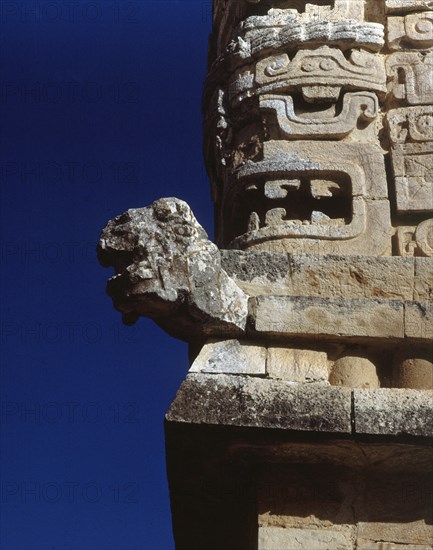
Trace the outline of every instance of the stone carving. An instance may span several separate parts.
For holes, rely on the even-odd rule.
[[[433,9],[433,0],[385,0],[386,10],[389,13],[406,11],[405,12],[429,10]]]
[[[416,52],[399,52],[391,55],[387,58],[386,64],[388,76],[391,78],[390,87],[390,91],[396,99],[401,99],[412,105],[421,104],[431,104],[433,101],[433,52],[424,56]]]
[[[386,90],[386,74],[382,59],[364,51],[352,50],[348,59],[340,50],[326,46],[313,50],[299,50],[292,59],[286,54],[267,57],[257,62],[255,69],[251,67],[244,68],[235,75],[229,86],[231,103],[233,104],[254,94],[264,94],[280,92],[286,92],[301,89],[304,99],[311,102],[324,101],[336,101],[342,89],[346,91],[361,90],[374,91],[382,95]]]
[[[397,50],[414,48],[424,50],[428,50],[433,48],[433,12],[428,11],[419,13],[411,14],[401,17],[388,17],[387,42],[391,50]]]
[[[356,126],[360,119],[366,124],[371,123],[377,116],[379,109],[378,99],[374,93],[366,92],[354,92],[344,94],[342,108],[339,114],[335,116],[335,108],[331,107],[325,112],[321,112],[319,117],[310,114],[297,116],[294,109],[293,98],[287,95],[264,95],[260,97],[260,107],[262,111],[269,110],[276,114],[279,129],[283,138],[292,139],[314,138],[319,139],[324,138],[337,139],[349,134]]]
[[[302,21],[313,21],[317,19],[331,21],[343,20],[360,21],[364,21],[364,10],[365,0],[334,0],[333,6],[325,5],[321,5],[305,3],[303,13],[299,13],[298,9],[270,9],[269,14],[275,14],[284,17],[294,17]],[[248,2],[258,4],[261,0],[247,0]]]
[[[392,164],[395,181],[397,210],[400,212],[428,212],[433,211],[433,143],[409,143],[394,145],[391,151]]]
[[[422,222],[416,227],[410,227],[400,226],[397,231],[397,241],[400,256],[422,256],[433,257],[433,218]]]
[[[219,250],[208,239],[205,231],[198,223],[188,205],[179,199],[167,198],[156,201],[149,207],[130,210],[110,221],[102,232],[98,247],[98,253],[101,263],[106,266],[114,266],[117,274],[109,280],[107,289],[117,309],[123,313],[125,322],[134,323],[140,315],[152,317],[169,332],[179,337],[191,339],[192,334],[239,330],[244,330],[247,313],[247,297],[222,269]]]
[[[390,139],[393,144],[398,143],[406,143],[407,141],[422,142],[433,141],[433,106],[429,105],[395,109],[388,112],[386,118],[387,123],[389,130]]]
[[[390,232],[389,209],[382,156],[376,147],[351,144],[321,143],[309,141],[294,143],[279,141],[264,142],[263,160],[257,162],[247,161],[236,171],[236,180],[227,192],[223,208],[225,218],[228,222],[225,245],[230,247],[260,249],[270,248],[275,251],[338,253],[364,253],[381,255],[390,253]]]

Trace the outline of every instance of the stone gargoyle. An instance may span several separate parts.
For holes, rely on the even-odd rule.
[[[171,335],[189,341],[201,336],[241,333],[246,329],[248,297],[225,272],[221,267],[220,250],[209,240],[205,231],[198,222],[187,203],[175,198],[163,198],[144,208],[132,209],[108,222],[101,235],[98,247],[98,259],[104,267],[113,266],[116,274],[108,280],[107,290],[116,309],[120,311],[126,324],[133,324],[141,316],[150,317]]]

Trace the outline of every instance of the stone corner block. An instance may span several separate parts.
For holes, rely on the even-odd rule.
[[[222,374],[191,373],[183,382],[166,416],[166,420],[170,422],[291,430],[335,433],[351,433],[351,391],[347,388],[339,388],[317,384],[294,384],[286,381],[265,379],[256,377]]]
[[[354,389],[354,406],[355,434],[406,435],[433,437],[433,390],[420,390],[385,388],[379,389]]]
[[[189,373],[218,373],[237,374],[260,375],[264,376],[266,373],[266,348],[261,346],[254,345],[248,342],[241,342],[235,339],[221,341],[211,340],[206,343],[193,363],[190,369]]]

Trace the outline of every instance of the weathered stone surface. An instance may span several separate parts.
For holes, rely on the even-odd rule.
[[[345,388],[334,388],[320,384],[291,384],[286,381],[243,376],[220,374],[189,374],[181,386],[166,416],[168,421],[200,424],[271,428],[290,430],[351,433],[351,391]]]
[[[179,199],[169,198],[156,200],[151,206],[140,209],[132,209],[110,221],[102,233],[97,251],[101,262],[105,266],[113,265],[117,274],[109,280],[108,290],[117,309],[123,313],[126,323],[135,322],[140,315],[149,316],[162,323],[174,334],[184,337],[192,331],[199,332],[208,325],[219,328],[243,329],[246,321],[247,307],[247,297],[220,267],[220,256],[218,248],[208,240],[205,231],[198,223],[188,205]]]
[[[209,341],[205,344],[192,365],[189,372],[240,374],[259,375],[265,376],[266,372],[266,363],[267,351],[265,347],[261,346],[256,346],[248,342],[242,342],[233,339],[220,341],[217,340]]]
[[[398,251],[401,256],[420,256],[433,257],[433,219],[422,221],[417,227],[409,226],[401,226],[397,228],[396,236]],[[431,285],[431,260],[425,260],[429,263],[425,264],[430,271],[430,276],[428,271],[421,272],[422,276],[422,280],[416,279],[417,286],[425,286],[427,293]],[[413,297],[417,298],[417,293],[415,292]]]
[[[433,143],[409,143],[407,144],[398,144],[394,145],[391,151],[392,166],[395,180],[396,192],[397,208],[399,212],[433,212]]]
[[[388,23],[387,42],[389,47],[394,50],[414,48],[424,50],[432,49],[433,45],[433,12],[429,11],[422,11],[422,12],[407,15],[403,17],[388,17]]]
[[[433,348],[430,354],[430,358],[422,357],[413,357],[397,356],[394,367],[393,374],[393,387],[400,388],[422,389],[433,390]]]
[[[377,434],[412,435],[433,437],[433,392],[428,390],[392,389],[381,388],[372,390],[366,389],[354,389],[354,412],[355,432],[359,434]]]
[[[380,385],[375,364],[367,358],[349,355],[341,358],[336,361],[332,367],[329,379],[330,383],[335,386],[342,386],[356,388],[378,388]]]
[[[358,537],[362,539],[369,539],[372,541],[381,541],[384,543],[393,543],[397,545],[398,550],[400,550],[400,544],[407,545],[405,544],[426,545],[429,550],[432,546],[433,536],[433,526],[426,524],[425,520],[398,523],[396,522],[360,522],[358,526]]]
[[[433,260],[426,258],[415,258],[415,270],[414,293],[414,300],[418,301],[431,300],[433,299]]]
[[[318,118],[295,115],[293,99],[290,95],[263,95],[260,99],[260,110],[275,113],[281,137],[288,139],[313,138],[341,138],[352,132],[360,119],[367,124],[372,122],[378,114],[379,108],[377,96],[370,92],[354,92],[343,95],[343,107],[339,114],[335,116],[335,110],[331,108],[327,118],[322,115]]]
[[[357,539],[357,550],[432,550],[433,545],[419,545],[407,544],[384,542],[379,542],[363,539]]]
[[[396,12],[401,12],[405,11],[407,12],[420,10],[428,10],[433,8],[433,0],[385,0],[386,8],[387,12],[391,13]]]
[[[264,144],[263,160],[257,162],[249,161],[242,164],[236,172],[237,183],[228,191],[223,210],[228,220],[237,218],[229,248],[265,249],[277,252],[341,254],[389,255],[391,251],[391,226],[383,156],[377,147],[357,144],[327,143],[308,141],[294,143],[272,140]],[[239,211],[244,212],[244,218],[239,216]]]
[[[276,333],[297,336],[313,335],[317,337],[365,337],[385,339],[398,339],[404,337],[404,303],[400,301],[370,300],[360,300],[352,299],[263,296],[250,299],[251,316],[254,324],[255,331],[259,333]]]
[[[397,52],[387,57],[386,63],[387,73],[391,80],[389,86],[389,92],[397,99],[406,100],[408,104],[413,105],[421,104],[424,105],[433,103],[433,81],[431,77],[433,65],[433,51],[424,56],[417,52]]]
[[[430,299],[433,291],[433,267],[431,261],[424,258],[377,257],[307,254],[288,254],[264,252],[249,252],[234,250],[222,250],[222,267],[248,295],[308,296],[362,298],[411,299]],[[419,261],[419,266],[416,271],[414,283],[414,263]]]
[[[314,549],[315,550],[347,550],[353,547],[342,533],[331,529],[327,530],[321,529],[289,529],[274,527],[259,527],[259,539],[258,550],[281,550],[285,549],[296,550]]]
[[[346,91],[361,90],[377,92],[383,96],[386,90],[386,76],[385,67],[381,58],[364,51],[353,50],[348,60],[340,50],[324,46],[314,50],[299,50],[292,59],[285,53],[272,56],[259,60],[255,66],[242,67],[239,71],[235,72],[230,83],[230,100],[233,105],[254,94],[285,92],[300,90],[306,100],[311,102],[337,100],[342,89]]]
[[[427,301],[425,302],[409,302],[405,303],[404,311],[405,337],[408,338],[419,339],[431,344],[433,337],[433,301]]]
[[[392,143],[405,143],[408,141],[422,142],[433,141],[433,106],[428,105],[426,106],[421,106],[393,109],[388,112],[386,118],[389,129],[390,137]]]
[[[295,349],[284,347],[269,347],[268,350],[266,370],[268,375],[272,378],[285,380],[300,383],[308,383],[315,382],[328,384],[329,370],[327,355],[325,352],[305,349]]]

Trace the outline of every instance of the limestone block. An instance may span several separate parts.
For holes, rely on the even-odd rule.
[[[158,200],[146,208],[132,209],[110,221],[102,232],[98,247],[98,255],[101,263],[106,267],[113,265],[117,274],[109,280],[107,289],[116,308],[122,312],[126,323],[131,324],[141,315],[152,317],[171,333],[188,340],[196,333],[226,329],[239,333],[245,326],[247,314],[247,297],[221,268],[219,251],[215,244],[209,241],[206,233],[197,221],[188,205],[175,197]]]
[[[193,363],[189,372],[218,373],[260,375],[266,375],[266,356],[267,352],[265,347],[253,345],[248,342],[242,342],[233,339],[231,340],[211,340],[206,343]]]
[[[332,367],[329,379],[330,383],[335,386],[342,386],[356,388],[377,388],[381,386],[377,375],[377,370],[375,364],[367,358],[347,355],[337,360]]]
[[[398,251],[401,256],[422,256],[433,257],[433,218],[422,222],[417,226],[399,226],[397,229],[396,235]],[[427,273],[425,271],[423,281],[418,281],[418,284],[430,284],[426,281],[430,280]],[[431,260],[427,260],[430,264],[425,264],[431,267]]]
[[[411,300],[413,296],[413,280],[414,260],[409,258],[349,256],[325,255],[326,256],[300,254],[289,256],[290,262],[290,278],[292,286],[292,295],[309,296],[367,298],[408,299]]]
[[[326,337],[353,337],[358,338],[367,337],[381,339],[399,339],[404,337],[404,303],[400,301],[350,299],[334,298],[289,297],[262,296],[250,299],[251,305],[251,316],[254,323],[254,330],[260,333],[273,333],[297,336]]]
[[[433,550],[433,545],[424,545],[402,544],[398,543],[396,544],[388,542],[380,542],[370,541],[366,539],[357,539],[357,550]]]
[[[344,535],[336,530],[329,529],[290,529],[274,527],[259,527],[259,539],[258,550],[281,550],[285,549],[296,550],[314,549],[315,550],[351,550],[352,544],[348,541]]]
[[[215,425],[225,425],[307,431],[315,431],[351,433],[351,393],[349,389],[327,386],[320,384],[291,384],[287,381],[266,379],[257,377],[222,374],[191,373],[183,382],[166,416],[168,421]]]
[[[271,378],[282,379],[297,383],[318,382],[328,384],[328,365],[327,354],[324,352],[305,349],[295,349],[283,347],[269,347],[268,352],[266,369],[268,374]]]
[[[324,113],[320,113],[320,117],[315,118],[313,114],[301,116],[296,115],[292,97],[288,95],[273,95],[265,94],[260,97],[260,110],[275,113],[279,130],[282,137],[286,139],[325,138],[335,139],[344,137],[355,129],[359,121],[363,121],[366,125],[372,122],[377,116],[379,109],[377,96],[370,92],[354,92],[344,94],[342,111],[336,116],[333,107],[329,111],[329,115],[324,118]]]
[[[411,212],[433,212],[433,143],[408,143],[409,144],[395,144],[391,150],[391,157],[395,183],[397,204],[397,210],[402,213]]]
[[[387,73],[390,78],[389,91],[397,99],[406,100],[409,105],[423,104],[431,104],[433,101],[433,80],[431,77],[433,69],[433,51],[424,56],[417,52],[397,52],[388,56],[386,62],[386,67]]]
[[[433,299],[433,260],[426,258],[415,258],[415,269],[414,292],[414,300],[418,301],[431,300]]]
[[[391,50],[412,49],[428,50],[433,48],[433,11],[421,11],[423,12],[410,14],[402,17],[388,17],[387,24],[387,44]]]
[[[393,109],[388,112],[386,116],[386,120],[389,130],[389,136],[392,143],[404,143],[408,141],[422,142],[433,141],[433,106],[429,105],[425,106],[419,106]]]
[[[358,538],[374,541],[383,541],[384,544],[393,542],[398,550],[406,547],[399,544],[410,545],[409,548],[413,545],[417,546],[422,545],[428,548],[432,548],[433,534],[433,526],[426,524],[424,520],[400,523],[394,522],[359,522],[358,527]],[[388,547],[384,545],[383,548],[388,550]]]
[[[433,8],[433,0],[386,0],[386,10],[388,13],[399,12],[407,12],[416,11],[429,10]]]
[[[224,218],[237,220],[233,232],[235,238],[227,243],[230,248],[248,249],[266,249],[278,252],[337,254],[389,255],[391,251],[391,224],[383,155],[377,146],[366,144],[302,141],[293,142],[272,140],[263,143],[263,160],[244,162],[235,173],[236,181],[226,191],[223,204]],[[270,183],[280,189],[278,196],[267,193]]]
[[[433,292],[433,268],[431,261],[421,258],[350,256],[307,254],[287,254],[264,252],[247,252],[236,250],[222,250],[222,267],[245,292],[251,296],[275,294],[274,295],[363,298],[379,298],[412,300],[414,296],[414,285],[418,290],[420,299],[429,299]],[[414,284],[414,264],[419,258],[420,263]]]
[[[359,434],[374,434],[415,435],[429,437],[433,436],[433,391],[424,390],[379,388],[381,389],[354,389],[354,410],[355,432]],[[415,542],[409,540],[400,542]]]
[[[364,51],[353,50],[348,60],[340,49],[323,46],[314,50],[301,50],[291,59],[288,54],[282,53],[260,59],[255,65],[245,66],[233,74],[229,86],[229,97],[232,105],[235,105],[244,99],[254,94],[285,93],[300,90],[306,100],[311,102],[324,101],[336,101],[340,95],[340,91],[358,91],[362,90],[376,93],[383,97],[386,90],[386,77],[385,66],[382,58]]]
[[[406,302],[404,306],[404,323],[405,337],[424,341],[428,343],[432,341],[433,337],[433,301],[414,302]]]
[[[401,388],[422,389],[433,390],[433,348],[432,350],[430,360],[422,357],[411,357],[407,358],[397,357],[393,371],[393,379],[392,383],[393,387]]]

